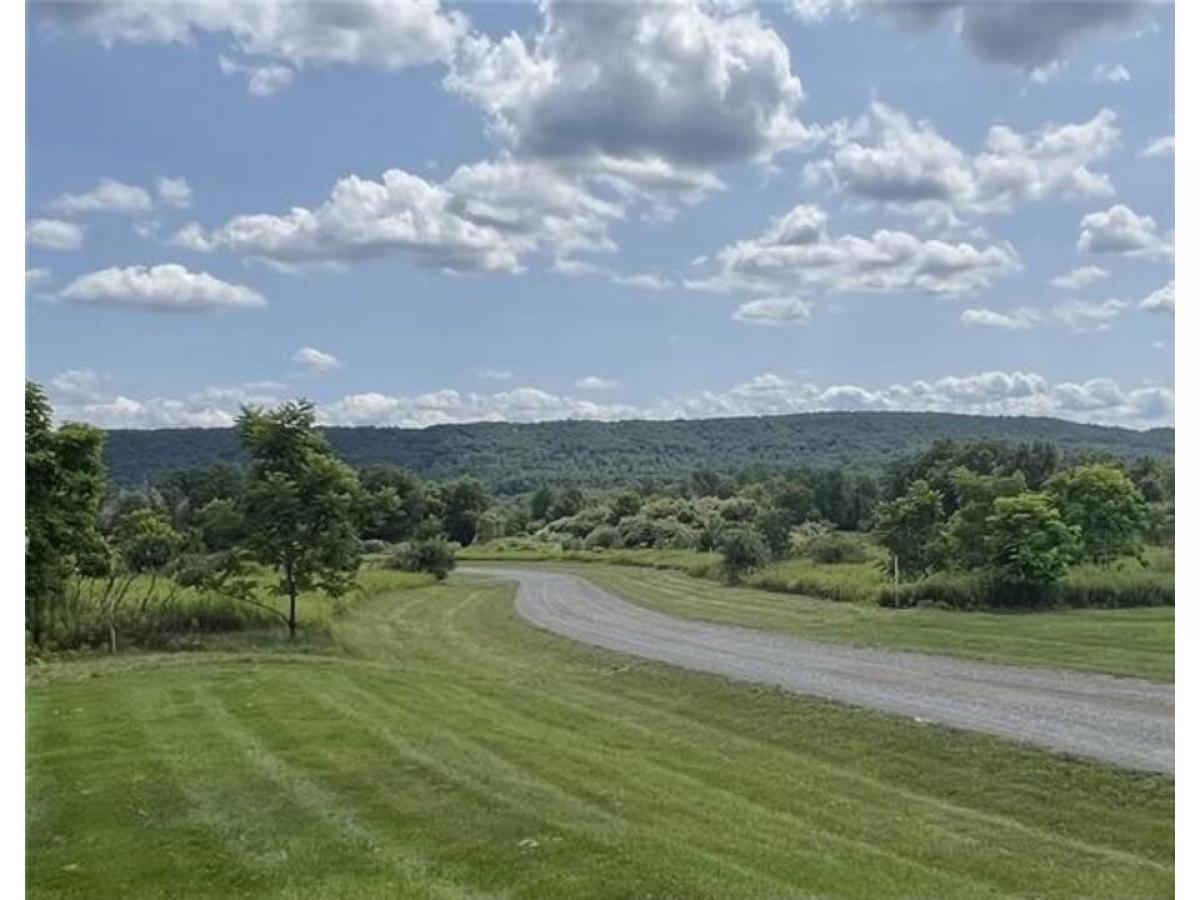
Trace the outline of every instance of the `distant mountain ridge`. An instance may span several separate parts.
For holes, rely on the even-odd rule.
[[[500,493],[520,493],[548,480],[595,487],[628,484],[644,479],[680,478],[699,468],[728,473],[757,466],[769,469],[840,465],[873,469],[923,450],[937,437],[1054,443],[1062,452],[1099,451],[1126,458],[1174,456],[1174,428],[1141,431],[1036,417],[998,417],[916,412],[821,412],[776,416],[658,421],[560,421],[528,424],[490,423],[432,426],[424,429],[337,427],[324,429],[337,454],[354,466],[383,463],[403,466],[427,478],[444,479],[466,474],[475,475]],[[143,483],[171,470],[243,460],[233,429],[111,430],[105,458],[112,478],[121,484]]]

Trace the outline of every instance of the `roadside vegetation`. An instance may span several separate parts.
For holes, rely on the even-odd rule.
[[[646,494],[628,490],[587,495],[574,489],[541,488],[507,516],[503,539],[479,540],[462,558],[591,561],[670,568],[781,592],[899,607],[934,605],[956,608],[1121,607],[1173,605],[1173,464],[1151,459],[1127,463],[1090,457],[1062,458],[1052,446],[938,441],[926,454],[893,467],[878,480],[828,470],[729,481],[704,471],[670,491]]]

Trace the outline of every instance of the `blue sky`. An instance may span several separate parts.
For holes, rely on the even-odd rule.
[[[872,4],[863,0],[793,0],[792,4],[443,4],[431,0],[172,4],[139,0],[32,4],[27,25],[27,355],[28,375],[47,384],[60,416],[115,427],[226,425],[243,404],[310,396],[328,423],[414,426],[457,421],[746,415],[829,409],[915,409],[1041,415],[1143,427],[1173,422],[1173,6],[1157,3]]]

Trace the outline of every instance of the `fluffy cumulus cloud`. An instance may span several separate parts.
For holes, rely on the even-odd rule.
[[[581,390],[592,391],[606,391],[615,389],[621,385],[617,380],[594,375],[591,375],[580,378],[575,382],[575,386]]]
[[[37,10],[52,21],[90,33],[107,45],[120,41],[134,43],[189,43],[197,34],[208,33],[228,42],[230,47],[252,61],[239,65],[247,76],[249,89],[262,95],[280,89],[291,79],[280,71],[332,64],[360,65],[391,70],[449,60],[469,27],[465,15],[443,9],[437,0],[337,0],[204,0],[200,2],[163,2],[159,0],[90,0],[86,2],[60,2],[45,0]]]
[[[1109,330],[1115,321],[1128,307],[1129,303],[1113,298],[1102,301],[1088,301],[1073,299],[1057,305],[1051,311],[1052,318],[1058,323],[1076,332],[1102,331]]]
[[[739,305],[732,315],[733,320],[747,324],[768,326],[801,325],[807,324],[811,314],[811,304],[803,299],[790,297],[766,297],[748,301]]]
[[[76,250],[82,245],[84,232],[82,227],[72,222],[56,219],[43,219],[30,220],[26,225],[25,237],[28,245],[51,250]]]
[[[559,256],[575,252],[614,249],[606,230],[609,221],[622,215],[621,207],[594,195],[578,183],[538,164],[507,160],[462,166],[444,182],[434,183],[400,169],[388,170],[378,181],[351,176],[338,181],[327,200],[315,208],[295,207],[287,213],[240,215],[209,231],[193,223],[176,234],[176,243],[197,250],[226,249],[238,255],[284,265],[340,263],[394,254],[405,255],[421,266],[457,272],[520,271],[522,258],[537,251]]]
[[[1020,268],[1016,251],[1007,243],[978,246],[968,243],[925,240],[903,231],[878,230],[866,238],[852,235],[830,236],[825,212],[818,207],[802,203],[774,222],[761,236],[729,245],[715,254],[719,271],[711,277],[687,282],[692,287],[713,290],[751,290],[778,295],[804,285],[835,292],[883,292],[914,291],[947,295],[968,293],[990,285],[996,278]]]
[[[1148,215],[1139,215],[1124,204],[1117,204],[1108,209],[1087,215],[1082,218],[1077,246],[1080,251],[1102,254],[1114,254],[1150,258],[1168,258],[1173,256],[1173,235],[1161,233],[1154,218]]]
[[[82,421],[106,428],[231,427],[243,405],[263,406],[279,404],[286,397],[286,385],[267,381],[220,387],[211,387],[182,398],[150,397],[136,399],[113,389],[106,377],[90,370],[68,370],[48,380],[47,386],[57,421]]]
[[[964,310],[960,315],[960,321],[964,326],[979,328],[991,328],[1007,330],[1027,330],[1041,321],[1041,314],[1036,310],[1025,306],[1008,312],[984,308],[973,308]]]
[[[177,208],[186,208],[190,206],[192,198],[192,189],[184,178],[172,178],[163,176],[158,178],[155,183],[155,188],[158,199],[165,206]]]
[[[1146,296],[1138,305],[1140,309],[1147,311],[1174,315],[1175,309],[1175,286],[1173,278],[1170,282]]]
[[[1095,282],[1109,277],[1109,272],[1101,267],[1093,265],[1079,267],[1054,278],[1049,282],[1054,286],[1066,290],[1079,290]]]
[[[293,361],[308,371],[316,373],[323,373],[331,371],[340,367],[340,361],[336,356],[313,347],[303,347],[294,354]]]
[[[975,55],[988,62],[1014,66],[1031,73],[1058,63],[1076,46],[1092,37],[1129,31],[1139,26],[1159,0],[1079,0],[1042,4],[1033,13],[1027,0],[994,0],[967,2],[960,0],[789,0],[792,10],[807,21],[818,21],[834,16],[875,15],[909,31],[926,31],[948,24]]]
[[[153,205],[152,197],[145,189],[109,178],[104,178],[91,190],[81,193],[64,193],[50,203],[50,208],[63,214],[74,214],[96,212],[131,213],[140,213],[149,211]]]
[[[545,0],[542,29],[528,40],[514,33],[497,40],[481,35],[466,40],[446,84],[481,107],[488,115],[494,136],[516,155],[547,160],[604,178],[631,192],[665,195],[673,202],[692,200],[719,185],[711,169],[725,163],[768,160],[779,151],[805,143],[812,135],[796,115],[804,90],[792,71],[788,48],[776,32],[744,4],[684,0],[670,3],[579,3]]]
[[[1173,135],[1158,138],[1153,140],[1144,148],[1139,152],[1139,156],[1143,158],[1170,158],[1174,156],[1175,146],[1175,139]]]
[[[295,70],[285,65],[270,63],[260,65],[241,63],[222,54],[218,59],[219,68],[225,76],[245,76],[247,83],[247,90],[253,96],[264,98],[269,97],[289,86],[294,78]]]
[[[1007,213],[1021,204],[1056,196],[1091,198],[1112,196],[1114,189],[1107,176],[1088,168],[1115,148],[1120,135],[1114,111],[1103,109],[1090,119],[1077,124],[1050,125],[1026,134],[1000,124],[991,127],[981,151],[971,156],[940,135],[928,122],[913,122],[905,114],[877,101],[865,117],[830,131],[831,155],[806,165],[805,174],[810,183],[824,184],[860,199],[944,220],[964,215]]]
[[[266,304],[262,295],[248,287],[224,281],[205,272],[193,272],[178,264],[163,264],[152,266],[113,267],[81,276],[70,283],[59,293],[62,298],[94,305],[126,307],[169,312],[197,312],[228,308],[260,307]]]
[[[1127,68],[1123,64],[1118,63],[1114,64],[1099,64],[1093,68],[1092,81],[1098,84],[1118,84],[1130,82],[1133,78]]]
[[[993,415],[1036,415],[1138,427],[1171,423],[1175,396],[1171,387],[1156,386],[1127,390],[1109,378],[1053,382],[1036,373],[995,371],[878,386],[844,383],[818,384],[766,372],[722,391],[704,391],[666,397],[645,406],[600,401],[554,393],[528,386],[490,393],[465,392],[450,388],[412,396],[365,391],[318,405],[318,417],[323,424],[413,427],[481,421],[529,422],[568,419],[600,420],[697,418],[780,414],[833,410],[924,410]],[[58,418],[86,421],[107,427],[230,426],[242,405],[272,405],[287,396],[288,386],[270,382],[210,388],[179,399],[159,398],[137,399],[112,390],[104,377],[88,371],[64,372],[48,382]]]

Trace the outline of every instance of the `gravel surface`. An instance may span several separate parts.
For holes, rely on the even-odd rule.
[[[808,641],[762,631],[677,618],[634,605],[574,575],[533,570],[472,568],[459,570],[518,581],[516,611],[533,625],[592,645],[686,667],[936,723],[979,731],[1132,768],[1174,773],[1174,686],[1126,678],[986,663],[940,656]]]

